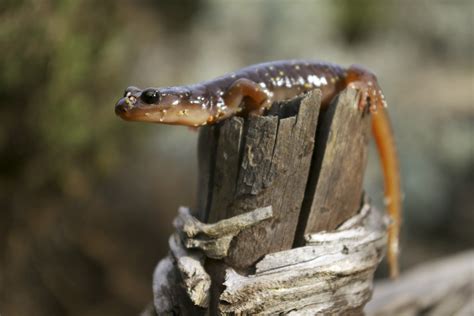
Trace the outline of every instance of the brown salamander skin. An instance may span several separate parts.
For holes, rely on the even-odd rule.
[[[369,107],[372,116],[372,130],[381,159],[384,176],[385,192],[388,210],[392,220],[389,230],[388,241],[388,258],[392,278],[398,276],[398,243],[401,218],[401,195],[398,163],[394,141],[383,95],[374,74],[362,67],[354,65],[346,68],[334,64],[301,60],[291,60],[287,61],[278,61],[253,65],[209,81],[185,86],[140,89],[135,87],[126,88],[123,98],[116,103],[115,113],[126,120],[151,122],[192,126],[199,126],[215,123],[235,115],[262,115],[274,102],[289,99],[314,89],[320,89],[322,93],[322,110],[326,108],[337,94],[349,86],[360,91],[359,109],[363,110]]]

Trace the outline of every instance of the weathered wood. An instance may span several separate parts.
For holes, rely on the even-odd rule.
[[[382,281],[376,284],[372,301],[367,304],[366,309],[367,315],[457,315],[472,315],[474,311],[474,250],[424,264],[406,272],[395,282]]]
[[[325,232],[308,235],[306,246],[267,255],[256,265],[256,273],[248,276],[240,275],[230,268],[227,271],[225,283],[226,288],[220,297],[221,303],[218,308],[223,314],[232,313],[250,315],[268,315],[292,312],[296,315],[304,315],[353,313],[367,302],[371,296],[373,274],[381,259],[386,240],[386,230],[388,221],[366,205],[357,216],[334,232]]]
[[[339,311],[360,315],[362,306],[370,296],[372,273],[379,261],[384,245],[380,238],[382,229],[376,230],[378,234],[361,228],[360,215],[347,222],[361,207],[362,179],[366,162],[369,117],[357,110],[357,92],[348,88],[319,119],[321,94],[316,90],[303,97],[274,105],[266,117],[232,118],[217,125],[202,128],[199,139],[199,200],[194,219],[188,213],[180,218],[176,227],[181,236],[180,241],[184,247],[197,247],[206,257],[203,270],[200,266],[200,261],[186,254],[177,254],[175,249],[172,256],[157,267],[154,284],[155,302],[184,314],[201,313],[206,309],[191,308],[188,303],[209,307],[206,312],[211,315],[230,312],[261,313],[266,314],[283,312],[309,314],[319,311]],[[272,216],[260,216],[250,215],[255,209],[272,206]],[[187,301],[179,302],[177,288],[187,284],[186,289],[179,292],[188,297]],[[207,296],[201,293],[208,285],[207,273],[213,281]],[[317,282],[309,283],[308,276],[314,277]],[[169,296],[168,300],[160,301],[159,296]],[[254,287],[258,283],[271,287]],[[265,278],[269,282],[254,283]],[[337,232],[331,232],[344,222]],[[306,246],[290,250],[295,245]],[[223,283],[227,273],[226,289]],[[340,291],[334,292],[335,287],[340,287]],[[287,309],[293,303],[295,308]],[[176,268],[170,269],[171,262]],[[327,232],[311,234],[323,230]],[[176,281],[175,287],[169,285]],[[242,293],[247,295],[244,301]]]
[[[209,212],[208,222],[214,222],[232,216],[228,213],[232,200],[228,197],[233,197],[235,192],[240,163],[240,154],[242,142],[242,136],[244,125],[244,120],[240,117],[233,117],[222,125],[220,129],[220,136],[217,141],[217,148],[211,148],[216,151],[214,171],[214,180],[212,188],[212,200],[207,203],[207,207],[212,207],[212,211]]]
[[[206,128],[202,128],[199,134],[198,143],[198,167],[199,171],[198,176],[198,203],[196,211],[194,212],[198,219],[202,221],[207,221],[209,214],[208,207],[210,199],[212,198],[214,174],[215,167],[214,165],[216,150],[215,138],[216,126],[207,126]]]
[[[160,261],[156,267],[153,276],[153,304],[157,315],[174,315],[172,313],[184,315],[198,315],[201,313],[199,308],[193,304],[182,285],[182,280],[177,269],[175,260],[170,255]]]
[[[272,206],[267,207],[260,208],[250,212],[238,215],[231,218],[224,219],[213,224],[205,224],[199,221],[191,215],[188,208],[182,207],[178,210],[179,215],[174,222],[176,228],[182,233],[181,239],[185,247],[190,248],[196,248],[201,250],[208,258],[219,259],[225,258],[228,254],[230,244],[234,237],[243,231],[261,222],[273,218]]]
[[[187,213],[183,219],[182,212],[178,216],[177,232],[171,236],[169,243],[171,254],[157,265],[154,276],[155,309],[158,315],[167,315],[174,312],[183,315],[197,315],[205,313],[208,306],[211,315],[243,314],[248,315],[260,314],[265,315],[284,313],[299,315],[311,315],[319,313],[332,314],[360,314],[361,308],[371,296],[373,274],[383,255],[386,239],[387,218],[382,216],[366,203],[358,214],[344,223],[334,232],[322,232],[306,236],[306,246],[269,254],[256,264],[255,274],[247,275],[238,274],[233,268],[227,268],[221,282],[212,289],[209,273],[215,273],[225,265],[213,259],[205,272],[203,253],[192,248],[181,237],[188,235],[196,237],[205,231],[203,239],[212,236],[218,238],[230,233],[236,229],[244,231],[263,218],[260,214],[267,213],[265,209],[259,209],[211,224],[202,223]],[[218,304],[209,306],[209,300],[213,292],[218,300]]]
[[[299,98],[280,106],[275,106],[279,109],[273,111],[279,116],[252,117],[242,123],[241,119],[237,118],[225,122],[218,127],[216,147],[210,150],[216,150],[214,176],[212,183],[212,198],[208,200],[211,205],[200,205],[210,212],[208,218],[219,219],[240,214],[256,208],[272,205],[274,215],[272,220],[257,225],[253,228],[242,232],[236,238],[225,261],[229,265],[237,269],[245,269],[250,267],[260,258],[268,253],[291,248],[295,234],[299,213],[303,198],[311,161],[320,102],[320,91],[315,91],[302,100]],[[223,209],[227,210],[226,214],[222,214]]]
[[[367,160],[368,143],[370,134],[370,114],[353,109],[357,104],[357,92],[352,89],[346,89],[339,96],[321,116],[317,132],[315,153],[313,159],[311,171],[301,215],[301,219],[296,244],[301,244],[303,240],[303,235],[324,230],[332,230],[345,220],[353,215],[360,207],[363,188],[363,178]]]

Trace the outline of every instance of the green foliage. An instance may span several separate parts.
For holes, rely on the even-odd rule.
[[[109,172],[119,156],[118,134],[121,127],[113,113],[113,105],[123,87],[118,85],[126,55],[117,43],[120,39],[119,3],[109,0],[99,2],[90,0],[80,1],[25,0],[4,2],[0,9],[0,94],[1,102],[0,135],[0,171],[6,180],[33,185],[32,189],[38,189],[49,183],[61,188],[70,170],[79,170],[91,177]]]
[[[387,25],[388,20],[391,16],[391,11],[393,8],[391,1],[365,0],[340,0],[334,2],[336,16],[335,25],[340,32],[343,39],[349,44],[356,44],[365,42],[373,35],[381,31],[379,30]]]

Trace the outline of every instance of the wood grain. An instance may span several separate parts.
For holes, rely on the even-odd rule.
[[[316,137],[316,146],[311,168],[311,172],[305,195],[305,200],[302,208],[300,225],[296,239],[296,245],[303,244],[303,235],[324,230],[332,230],[359,210],[363,191],[363,181],[367,160],[368,145],[370,134],[370,115],[353,107],[357,102],[357,94],[355,90],[346,89],[339,96],[321,116]]]
[[[215,161],[214,177],[211,186],[212,196],[207,204],[200,206],[209,211],[209,220],[216,220],[233,216],[272,204],[274,215],[273,219],[243,232],[237,236],[225,261],[229,265],[236,269],[247,269],[263,256],[268,253],[291,248],[294,238],[311,162],[320,103],[320,91],[315,91],[303,99],[299,98],[283,104],[275,105],[272,115],[261,117],[252,117],[244,121],[239,118],[231,119],[218,126]]]

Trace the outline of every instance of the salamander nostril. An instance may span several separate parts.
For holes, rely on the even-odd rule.
[[[125,102],[122,101],[123,99],[117,103],[115,107],[115,111],[116,115],[122,115],[126,113],[128,108]]]

